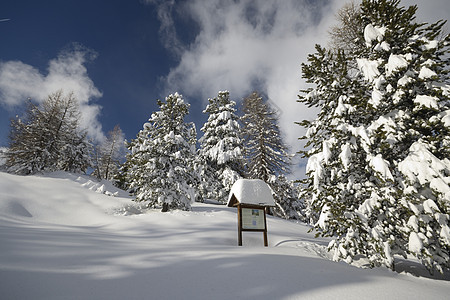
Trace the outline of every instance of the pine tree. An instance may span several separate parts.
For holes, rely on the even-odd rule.
[[[256,92],[254,92],[243,100],[243,112],[242,121],[244,125],[243,131],[245,142],[245,155],[247,163],[246,167],[248,175],[248,177],[263,180],[271,186],[273,191],[281,191],[283,183],[277,180],[278,176],[283,175],[287,175],[290,171],[290,157],[287,148],[282,139],[280,130],[278,124],[278,117],[277,113],[268,102],[265,102],[261,96]],[[281,195],[275,195],[275,199],[281,200]],[[283,215],[280,210],[278,214]],[[279,206],[274,209],[279,210]]]
[[[334,249],[335,259],[344,259],[350,262],[357,255],[365,255],[372,265],[385,265],[394,269],[394,254],[405,256],[410,253],[418,257],[431,270],[436,269],[440,271],[449,267],[449,240],[448,213],[450,173],[449,152],[449,125],[447,120],[449,112],[448,79],[448,35],[441,40],[435,39],[440,35],[443,22],[428,25],[414,23],[414,17],[417,7],[404,8],[399,6],[399,1],[363,1],[361,5],[361,19],[365,27],[359,40],[363,41],[359,49],[347,57],[341,52],[334,54],[318,47],[318,53],[309,57],[309,64],[303,64],[304,78],[318,86],[304,92],[299,101],[321,108],[317,121],[301,123],[309,129],[306,135],[311,150],[303,152],[309,158],[307,169],[309,176],[306,194],[310,197],[309,205],[310,217],[322,234],[335,237],[328,247]],[[360,72],[356,74],[347,68],[348,62],[356,63]]]
[[[97,147],[96,154],[96,165],[94,170],[93,175],[100,179],[112,180],[119,170],[120,165],[120,161],[124,155],[124,144],[125,140],[124,135],[119,125],[116,125],[112,131],[108,132],[106,139]]]
[[[86,131],[79,129],[79,123],[80,115],[77,101],[74,97],[73,92],[65,96],[61,90],[48,96],[40,108],[29,100],[25,120],[19,118],[11,120],[11,129],[9,137],[10,141],[7,162],[8,171],[19,174],[33,174],[37,172],[61,170],[75,172],[86,171],[91,164],[91,145],[86,136]]]
[[[171,209],[177,209],[190,210],[190,204],[195,198],[194,188],[198,183],[198,177],[194,171],[195,148],[196,140],[195,127],[193,123],[185,123],[184,119],[188,112],[190,104],[186,103],[181,95],[174,93],[165,98],[165,102],[157,100],[161,110],[153,113],[148,123],[144,124],[143,129],[138,133],[137,137],[127,145],[130,152],[127,156],[126,169],[127,181],[135,194],[138,202],[144,201],[151,207],[162,206],[162,212]]]
[[[208,119],[201,129],[204,134],[200,140],[199,158],[201,162],[202,169],[200,189],[203,199],[213,199],[223,202],[227,201],[228,194],[234,182],[242,176],[243,168],[243,156],[241,132],[241,128],[238,121],[239,117],[236,115],[235,102],[229,99],[229,91],[220,91],[218,96],[212,99],[208,99],[209,103],[203,112],[209,115]]]

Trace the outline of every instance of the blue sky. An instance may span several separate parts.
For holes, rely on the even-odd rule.
[[[155,101],[177,91],[182,94],[191,105],[188,121],[195,121],[198,132],[206,119],[202,112],[209,97],[215,97],[220,90],[229,90],[232,98],[238,103],[255,88],[263,92],[281,112],[280,126],[294,153],[300,146],[297,140],[304,132],[292,122],[314,117],[315,112],[296,103],[298,91],[305,87],[301,74],[300,64],[306,60],[307,54],[314,52],[314,43],[327,44],[327,29],[335,22],[334,14],[347,0],[274,0],[270,1],[194,0],[187,1],[135,0],[56,0],[34,1],[2,0],[0,4],[0,146],[6,146],[10,119],[23,111],[23,105],[29,97],[39,103],[50,93],[60,89],[73,91],[80,102],[84,123],[93,138],[99,139],[118,123],[129,140],[134,138],[152,113],[158,109]],[[447,0],[429,0],[425,6],[418,1],[407,0],[402,5],[419,4],[418,19],[429,22],[448,17],[450,13]]]

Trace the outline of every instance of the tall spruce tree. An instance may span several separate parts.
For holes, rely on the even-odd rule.
[[[307,169],[309,177],[306,181],[308,187],[303,194],[308,197],[309,216],[322,234],[334,237],[328,248],[334,249],[334,258],[351,262],[355,257],[362,254],[375,266],[382,264],[394,269],[394,255],[412,254],[419,258],[430,271],[437,270],[441,272],[449,266],[449,203],[450,199],[449,122],[448,64],[449,36],[439,39],[443,21],[431,25],[414,23],[416,6],[405,8],[399,5],[400,1],[363,1],[361,5],[361,21],[364,25],[364,31],[360,33],[361,48],[345,56],[342,51],[336,54],[317,46],[317,53],[308,57],[309,64],[302,65],[304,77],[317,87],[304,91],[299,100],[311,106],[318,106],[321,110],[316,120],[312,122],[302,121],[302,125],[309,128],[305,137],[311,150],[302,152],[309,158]],[[348,64],[357,62],[359,73],[349,71]]]
[[[92,146],[86,137],[86,131],[80,129],[79,124],[80,114],[78,104],[72,92],[66,95],[61,90],[52,94],[39,106],[29,101],[26,113],[25,119],[18,118],[11,120],[11,129],[9,137],[9,149],[7,153],[7,171],[19,174],[33,174],[37,172],[62,170],[75,172],[86,171],[91,164]]]
[[[165,98],[165,102],[158,100],[160,111],[154,112],[148,122],[144,124],[143,129],[138,133],[137,137],[127,145],[130,152],[127,156],[126,169],[126,180],[136,196],[138,202],[145,201],[149,207],[162,207],[162,211],[173,209],[190,210],[191,202],[195,200],[195,193],[194,188],[198,183],[198,177],[194,171],[194,167],[196,136],[194,123],[185,123],[184,117],[188,114],[190,105],[186,103],[181,95],[174,93]]]
[[[243,143],[241,135],[241,128],[238,122],[239,118],[236,114],[236,102],[230,100],[228,91],[220,91],[216,97],[212,99],[208,99],[209,103],[203,112],[209,115],[208,119],[201,129],[205,133],[200,140],[199,158],[201,162],[202,169],[200,189],[203,199],[212,199],[223,202],[227,201],[228,194],[234,182],[242,176],[243,168]]]
[[[256,92],[254,92],[243,100],[243,115],[241,119],[243,124],[243,131],[245,143],[246,171],[249,178],[262,179],[272,187],[272,191],[281,191],[285,188],[292,186],[284,183],[284,178],[279,176],[287,175],[290,171],[290,157],[286,146],[282,139],[281,133],[278,124],[278,117],[277,112]],[[282,211],[282,207],[288,209],[292,205],[280,204],[280,202],[288,200],[283,198],[283,195],[275,193],[274,198],[278,204],[275,208],[275,214],[283,216],[296,214],[294,213]],[[288,194],[292,193],[289,189]],[[287,199],[294,199],[290,197]]]
[[[245,142],[245,154],[247,161],[247,172],[249,177],[261,179],[268,183],[271,176],[289,173],[290,167],[290,163],[289,156],[287,152],[287,146],[284,144],[278,124],[278,117],[277,113],[268,102],[264,101],[259,93],[254,92],[243,100],[243,115],[241,119],[243,123],[243,130]]]

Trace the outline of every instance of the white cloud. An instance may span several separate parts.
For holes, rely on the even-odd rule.
[[[335,13],[349,0],[333,0],[313,1],[307,0],[239,1],[211,0],[207,1],[195,0],[180,3],[152,0],[147,2],[158,5],[159,17],[162,24],[161,33],[168,49],[177,49],[173,51],[179,58],[179,64],[171,70],[165,79],[168,91],[177,90],[189,98],[201,97],[203,105],[207,98],[215,96],[219,90],[229,90],[234,99],[239,101],[255,88],[268,95],[269,99],[281,110],[280,126],[293,151],[301,150],[302,145],[297,139],[304,134],[304,130],[293,122],[315,118],[316,111],[296,102],[299,91],[307,86],[301,76],[301,63],[306,62],[308,53],[315,53],[314,44],[326,45],[328,40],[328,30],[336,23]],[[430,0],[425,6],[417,0],[405,0],[400,5],[419,4],[418,19],[433,22],[437,18],[447,18],[449,9],[448,0]],[[189,18],[198,24],[198,33],[191,45],[183,45],[178,38],[174,21],[176,17]],[[438,16],[434,15],[437,11],[441,12]]]
[[[450,13],[450,6],[448,0],[429,0],[425,1],[421,0],[402,0],[401,5],[407,7],[413,5],[417,5],[418,7],[417,11],[416,16],[418,22],[422,22],[433,23],[441,19],[448,20]],[[447,24],[447,32],[449,31]]]
[[[185,46],[179,54],[179,64],[165,77],[168,91],[177,90],[188,97],[201,97],[204,105],[208,97],[213,97],[221,90],[229,90],[233,99],[239,101],[254,89],[261,90],[281,111],[280,126],[291,149],[295,152],[302,148],[298,138],[303,135],[304,130],[293,122],[314,118],[317,112],[296,102],[299,90],[306,87],[301,75],[301,63],[306,62],[307,54],[314,52],[315,43],[326,44],[329,28],[335,20],[334,13],[347,1],[313,1],[285,0],[263,1],[228,1],[214,0],[206,1],[196,0],[186,2],[179,6],[158,6],[160,16],[164,16],[163,27],[175,22],[166,20],[172,13],[189,17],[197,23],[199,31],[193,43]],[[175,45],[180,45],[175,29],[163,31],[171,37],[165,36],[164,40],[177,41]]]
[[[101,140],[104,136],[100,122],[98,121],[98,117],[101,107],[91,102],[93,98],[101,97],[102,93],[96,88],[87,73],[87,68],[83,65],[90,59],[92,59],[92,53],[87,50],[77,47],[74,49],[63,51],[58,57],[49,61],[48,69],[46,74],[42,74],[39,70],[29,65],[19,61],[14,61],[0,62],[0,104],[9,107],[18,106],[22,104],[29,98],[39,103],[46,99],[49,94],[61,89],[66,93],[73,92],[80,105],[80,110],[82,117],[80,125],[88,130],[89,136],[97,140]]]

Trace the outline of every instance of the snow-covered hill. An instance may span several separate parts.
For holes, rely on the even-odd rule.
[[[95,182],[89,177],[56,172],[45,176],[15,176],[0,172],[0,299],[424,299],[446,299],[450,293],[450,274],[430,278],[420,264],[409,261],[399,261],[397,274],[384,268],[368,270],[330,261],[325,248],[327,240],[314,238],[305,225],[268,217],[269,247],[263,247],[262,233],[244,233],[244,247],[237,247],[236,209],[210,204],[194,204],[191,212],[175,211],[167,213],[142,209],[131,201],[127,195],[105,182]]]

